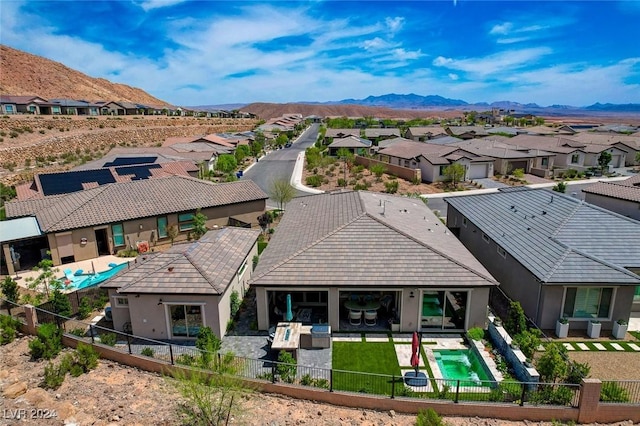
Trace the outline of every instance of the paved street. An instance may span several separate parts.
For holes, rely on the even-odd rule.
[[[317,138],[319,128],[319,124],[312,124],[292,145],[290,148],[284,148],[270,152],[262,158],[249,169],[244,174],[241,179],[251,179],[265,192],[269,194],[273,182],[280,180],[290,181],[298,154],[314,144]],[[277,203],[270,199],[267,202],[267,208],[277,208]],[[296,190],[296,197],[301,196],[310,195],[302,191]]]

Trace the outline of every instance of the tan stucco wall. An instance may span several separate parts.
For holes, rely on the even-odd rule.
[[[589,193],[585,193],[585,201],[589,203],[634,219],[636,220],[640,220],[640,202],[636,202],[593,194]]]
[[[124,331],[123,328],[124,324],[131,321],[130,312],[129,308],[125,307],[117,307],[115,299],[117,297],[129,297],[125,295],[118,295],[115,289],[109,289],[108,292],[110,305],[112,310],[113,328],[118,331]]]

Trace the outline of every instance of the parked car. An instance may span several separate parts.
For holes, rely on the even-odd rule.
[[[285,144],[285,148],[289,148],[293,145],[291,144],[293,143],[289,142]]]

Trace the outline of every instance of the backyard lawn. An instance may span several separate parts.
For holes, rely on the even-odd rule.
[[[333,370],[333,389],[366,393],[391,394],[392,381],[390,376],[395,375],[398,379],[401,374],[394,347],[393,342],[334,342],[332,360]],[[358,374],[360,372],[369,374]]]

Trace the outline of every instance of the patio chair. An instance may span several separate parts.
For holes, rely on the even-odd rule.
[[[373,310],[367,310],[369,311],[365,311],[364,317],[365,325],[369,326],[373,326],[377,324],[377,311]]]
[[[350,310],[349,312],[349,316],[350,324],[353,325],[360,325],[362,322],[362,311],[358,311]]]

